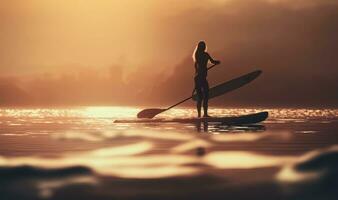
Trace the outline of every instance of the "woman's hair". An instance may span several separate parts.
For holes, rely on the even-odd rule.
[[[192,56],[192,57],[195,63],[198,60],[196,59],[202,55],[202,53],[206,52],[207,47],[205,42],[204,41],[200,41],[196,47]]]

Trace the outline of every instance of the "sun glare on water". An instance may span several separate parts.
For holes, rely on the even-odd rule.
[[[6,108],[0,109],[0,117],[13,117],[19,119],[45,119],[45,120],[53,118],[94,118],[101,119],[105,118],[114,119],[136,119],[137,113],[141,111],[144,108],[134,107],[126,107],[104,106],[90,106],[88,107],[56,108],[36,108],[34,109],[30,108],[24,109]],[[233,116],[249,114],[265,111],[269,112],[269,119],[273,118],[293,120],[298,119],[321,118],[338,118],[338,109],[321,109],[323,110],[315,109],[242,109],[228,108],[226,109],[216,108],[214,109],[210,109],[210,114],[213,116]],[[174,108],[158,115],[156,118],[183,118],[196,117],[197,114],[195,108]]]
[[[87,107],[83,110],[83,114],[85,117],[96,118],[132,118],[136,116],[139,111],[139,109],[135,108],[130,108],[126,109],[126,107]]]

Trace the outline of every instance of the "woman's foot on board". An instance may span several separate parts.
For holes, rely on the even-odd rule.
[[[210,118],[212,116],[207,115],[209,114],[205,114],[204,113],[203,118]]]

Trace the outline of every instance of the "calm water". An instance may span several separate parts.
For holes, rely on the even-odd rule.
[[[265,199],[269,198],[286,199],[338,199],[338,175],[338,110],[276,109],[212,109],[210,114],[216,116],[241,115],[269,110],[270,116],[267,121],[258,125],[246,126],[228,126],[220,124],[150,124],[117,124],[112,122],[116,119],[133,119],[140,109],[121,107],[86,107],[67,109],[0,109],[0,189],[1,199],[166,199]],[[195,109],[175,109],[157,116],[162,118],[191,117],[196,116]]]

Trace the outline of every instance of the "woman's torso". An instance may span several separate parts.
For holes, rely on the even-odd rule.
[[[197,70],[197,76],[200,78],[206,78],[207,76],[207,65],[209,58],[208,54],[205,52],[204,52],[199,55],[198,54],[196,58]]]

